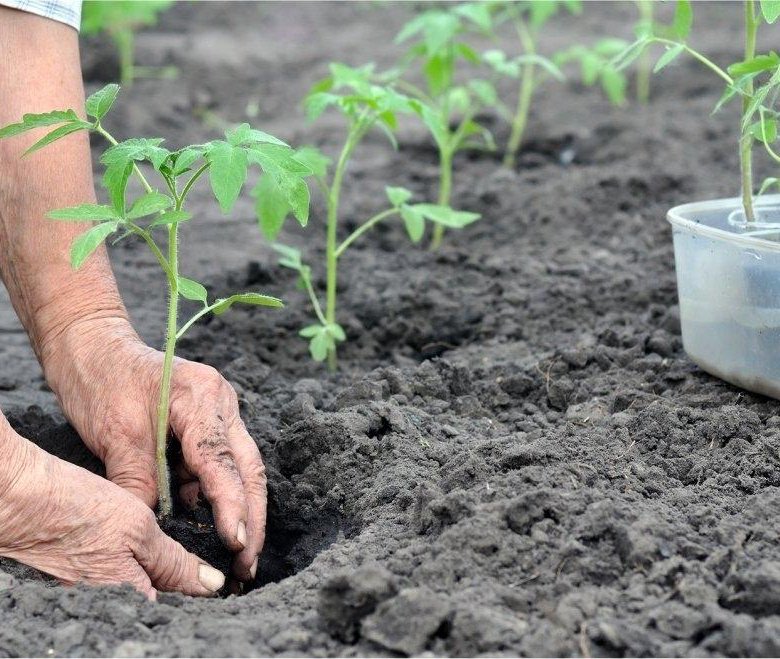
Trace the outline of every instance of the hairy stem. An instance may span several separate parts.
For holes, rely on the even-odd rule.
[[[337,284],[338,274],[338,246],[337,237],[339,202],[344,173],[352,151],[364,134],[364,124],[359,118],[352,126],[347,139],[338,159],[329,192],[327,208],[326,277],[326,306],[325,319],[328,324],[336,323]],[[329,350],[327,359],[329,371],[335,372],[337,368],[337,356],[335,347]]]
[[[755,219],[753,204],[753,187],[752,158],[753,136],[746,130],[742,135],[740,141],[740,159],[742,198],[746,222],[753,223]],[[755,57],[757,28],[758,24],[755,13],[754,0],[745,0],[744,6],[745,10],[745,46],[744,57],[746,61]],[[750,79],[745,88],[745,94],[742,99],[742,111],[743,115],[748,111],[753,93],[753,83]]]
[[[514,166],[517,152],[522,142],[528,118],[535,85],[535,72],[536,66],[532,61],[522,67],[520,88],[518,94],[517,108],[513,118],[511,131],[504,159],[504,165],[510,168]],[[534,41],[530,32],[523,21],[518,18],[516,22],[516,26],[521,43],[526,54],[535,54],[536,50]]]
[[[652,71],[650,54],[649,50],[644,50],[639,60],[636,78],[636,95],[637,101],[641,104],[647,104],[649,100],[651,69]],[[654,0],[637,0],[640,17],[642,23],[652,29],[654,12]]]
[[[178,314],[178,224],[172,224],[169,229],[168,260],[172,275],[168,277],[169,295],[164,358],[160,386],[156,432],[156,457],[159,515],[162,519],[172,514],[172,499],[170,483],[170,474],[167,461],[167,450],[170,410],[170,393],[173,364],[177,340]],[[179,203],[176,210],[180,210]]]
[[[440,152],[440,176],[438,204],[444,206],[449,206],[450,202],[452,183],[453,155],[451,150],[445,150]],[[438,249],[442,242],[444,234],[444,225],[436,223],[433,229],[433,233],[430,248],[432,251]]]

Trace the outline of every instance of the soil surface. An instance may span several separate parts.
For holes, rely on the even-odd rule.
[[[184,273],[205,282],[215,294],[242,288],[284,296],[286,310],[239,310],[198,327],[182,345],[182,355],[217,366],[239,391],[243,416],[267,460],[270,483],[268,543],[255,589],[244,596],[204,601],[166,594],[154,605],[127,589],[65,588],[11,561],[0,562],[0,655],[410,655],[776,655],[780,654],[780,555],[777,516],[780,505],[780,416],[777,402],[741,391],[706,374],[686,359],[680,340],[671,234],[664,212],[675,204],[737,193],[736,106],[710,117],[721,88],[713,76],[683,59],[654,80],[651,105],[611,108],[596,89],[552,83],[540,90],[516,170],[507,171],[493,154],[468,154],[457,159],[454,204],[485,216],[462,233],[450,232],[438,254],[411,247],[400,227],[389,224],[359,242],[343,260],[340,317],[350,339],[340,352],[342,370],[333,377],[311,361],[297,331],[312,315],[290,272],[279,267],[252,220],[251,200],[241,201],[235,219],[224,220],[205,190],[196,199],[198,229],[184,236]],[[210,139],[226,124],[247,120],[296,144],[315,143],[333,153],[343,136],[341,119],[329,115],[313,127],[302,122],[299,100],[332,60],[389,64],[400,53],[391,38],[413,10],[412,4],[180,3],[137,40],[140,65],[177,65],[178,80],[141,80],[123,93],[109,125],[121,136],[166,136],[173,146]],[[0,304],[0,404],[19,431],[66,459],[100,470],[57,409],[5,297]],[[345,184],[344,228],[382,207],[384,184],[404,185],[430,200],[436,188],[435,153],[419,126],[403,129],[398,154],[373,135],[359,150]],[[143,337],[159,345],[165,303],[153,261],[142,245],[126,242],[111,252],[125,300]],[[610,34],[630,38],[634,5],[587,3],[583,17],[557,20],[540,47],[545,52]],[[724,64],[739,57],[740,5],[697,3],[693,42]],[[116,76],[111,47],[95,39],[84,43],[84,64],[90,90]],[[290,225],[282,241],[302,246],[321,265],[324,237],[322,201],[318,198],[307,234]],[[501,144],[506,128],[488,117]]]

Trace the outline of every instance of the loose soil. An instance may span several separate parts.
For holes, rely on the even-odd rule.
[[[757,655],[780,655],[780,555],[777,518],[780,507],[780,419],[777,402],[734,388],[704,373],[687,359],[680,342],[671,236],[664,211],[686,201],[736,194],[735,106],[710,118],[720,85],[693,63],[682,61],[654,80],[651,105],[612,109],[594,89],[550,84],[540,92],[517,168],[507,172],[494,155],[468,154],[458,158],[454,202],[485,217],[461,233],[450,233],[437,254],[410,247],[400,227],[389,224],[359,242],[342,262],[340,314],[350,340],[340,352],[342,370],[333,377],[311,362],[297,331],[311,315],[291,273],[279,267],[252,220],[251,201],[240,202],[237,219],[224,220],[205,191],[195,199],[199,229],[185,236],[184,273],[204,281],[215,294],[244,287],[285,297],[285,311],[241,310],[198,327],[182,345],[182,355],[219,367],[239,392],[243,416],[270,468],[268,541],[256,587],[243,597],[203,600],[163,594],[156,605],[125,588],[65,588],[9,560],[0,564],[0,655],[409,655]],[[210,139],[222,124],[246,119],[297,144],[316,143],[332,153],[344,132],[336,116],[309,127],[300,120],[299,99],[330,61],[390,63],[398,53],[390,39],[414,7],[394,4],[180,4],[138,40],[140,65],[178,65],[175,81],[142,80],[125,92],[110,123],[121,136],[166,134],[173,145]],[[96,470],[100,469],[57,410],[8,305],[0,306],[0,403],[18,430],[53,452]],[[382,206],[384,184],[404,185],[430,200],[436,187],[435,153],[418,127],[404,128],[398,154],[373,135],[359,151],[345,184],[344,229]],[[154,263],[142,246],[128,242],[111,251],[122,292],[144,338],[159,345],[164,307]],[[630,36],[633,4],[588,4],[582,18],[560,20],[541,46],[546,51],[605,35]],[[694,42],[723,64],[739,57],[739,5],[698,3]],[[90,90],[116,75],[111,48],[98,40],[85,43],[84,62]],[[317,199],[307,235],[291,225],[282,240],[297,245],[324,238],[322,203]],[[308,250],[318,265],[322,250]],[[494,124],[500,142],[507,131]]]

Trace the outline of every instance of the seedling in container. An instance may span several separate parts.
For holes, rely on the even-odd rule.
[[[389,205],[366,220],[339,243],[340,206],[344,177],[355,149],[372,129],[380,128],[394,145],[399,114],[414,112],[417,108],[416,102],[388,85],[376,84],[373,66],[354,68],[332,63],[330,76],[314,87],[305,100],[306,113],[311,120],[316,119],[328,108],[336,108],[347,121],[347,136],[334,167],[316,148],[308,147],[296,152],[296,159],[307,165],[326,200],[327,213],[326,262],[326,290],[325,305],[321,304],[312,282],[311,267],[304,262],[299,250],[283,245],[275,245],[281,256],[280,264],[298,272],[302,287],[307,290],[317,321],[301,330],[301,335],[309,340],[310,353],[317,362],[327,360],[331,371],[337,368],[337,345],[348,337],[337,319],[338,264],[348,248],[373,227],[391,218],[400,216],[413,243],[422,241],[427,221],[452,228],[461,228],[479,219],[479,214],[456,211],[443,204],[411,203],[412,193],[401,187],[386,187]],[[259,197],[258,207],[261,230],[272,240],[276,238],[291,207],[280,193]],[[268,192],[263,176],[258,189]]]
[[[724,70],[700,52],[692,48],[686,43],[693,21],[692,5],[688,0],[678,0],[671,30],[673,37],[645,36],[633,43],[614,60],[618,68],[625,68],[655,43],[664,46],[665,50],[654,67],[655,72],[662,70],[682,54],[686,53],[715,73],[727,86],[715,109],[716,111],[729,101],[737,97],[741,98],[742,107],[740,127],[739,152],[741,177],[742,203],[745,223],[755,223],[752,153],[754,142],[757,138],[769,144],[774,141],[776,124],[770,111],[764,104],[777,90],[777,55],[773,53],[766,55],[756,55],[756,41],[758,29],[762,22],[774,23],[780,14],[780,3],[776,0],[761,0],[760,5],[754,0],[744,0],[744,58]],[[755,91],[754,84],[757,77],[773,71],[769,81]]]
[[[282,307],[280,299],[253,292],[243,292],[210,301],[205,286],[182,275],[179,260],[179,231],[193,219],[185,207],[190,193],[207,176],[223,214],[231,211],[244,186],[249,166],[255,165],[285,184],[288,203],[302,224],[308,218],[308,189],[303,177],[312,172],[293,158],[294,151],[283,142],[246,124],[226,132],[225,139],[171,151],[162,146],[163,139],[134,138],[119,142],[105,129],[102,123],[120,91],[118,85],[109,85],[86,99],[86,122],[72,109],[25,115],[21,122],[0,129],[0,139],[7,138],[41,127],[57,127],[27,149],[27,155],[75,132],[85,130],[101,135],[110,145],[100,157],[105,169],[102,181],[110,201],[106,204],[85,204],[51,211],[49,217],[54,220],[90,223],[94,225],[74,240],[70,254],[72,266],[78,269],[108,237],[137,236],[145,242],[158,262],[166,280],[169,294],[164,354],[156,429],[156,457],[160,517],[168,516],[172,511],[170,479],[166,456],[169,422],[170,384],[177,342],[197,320],[209,314],[221,315],[237,304]],[[197,302],[202,306],[193,316],[179,324],[179,298]],[[128,204],[128,181],[134,174],[145,191]],[[152,170],[162,184],[162,192],[150,183],[141,167]],[[157,240],[160,234],[167,236],[167,254]]]

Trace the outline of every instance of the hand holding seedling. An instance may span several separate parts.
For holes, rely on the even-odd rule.
[[[116,570],[109,547],[138,547],[133,585],[148,593],[140,568],[157,588],[194,592],[182,571],[164,557],[175,558],[172,550],[153,549],[148,543],[160,533],[139,535],[140,503],[154,505],[157,500],[160,437],[167,438],[169,423],[183,447],[183,494],[191,501],[200,492],[213,505],[219,535],[237,554],[233,569],[239,579],[250,579],[263,541],[265,510],[265,476],[258,450],[240,421],[235,393],[212,368],[173,358],[174,341],[189,320],[172,326],[164,354],[143,345],[130,325],[101,243],[111,231],[131,231],[146,241],[161,266],[162,280],[173,290],[172,303],[185,294],[202,302],[193,319],[208,312],[221,312],[234,303],[279,303],[254,293],[203,303],[205,289],[191,281],[172,277],[179,270],[175,239],[167,242],[165,254],[155,241],[178,236],[178,222],[188,221],[181,205],[194,175],[209,177],[222,207],[229,207],[243,184],[242,146],[221,140],[157,160],[164,151],[155,140],[128,141],[109,149],[107,172],[110,204],[95,205],[86,130],[96,130],[117,92],[111,86],[89,100],[91,119],[73,110],[34,116],[2,134],[10,138],[0,140],[0,164],[3,174],[0,195],[0,273],[44,369],[46,378],[82,439],[105,462],[108,476],[137,497],[119,498],[112,483],[92,477],[76,478],[53,458],[45,463],[52,483],[30,484],[30,491],[41,493],[34,515],[21,516],[0,520],[0,555],[9,555],[71,581],[118,583],[128,572]],[[26,111],[46,113],[53,108],[82,108],[84,104],[75,32],[34,16],[0,9],[0,44],[13,50],[17,64],[0,70],[0,126],[14,122]],[[8,515],[24,492],[4,486],[26,471],[31,446],[11,451],[13,441],[0,436],[0,450],[14,454],[0,467],[0,510]],[[146,166],[162,176],[163,191],[145,192],[129,204],[123,200],[128,176]],[[212,593],[224,580],[192,556],[204,574],[201,583]],[[61,560],[54,566],[43,560],[41,551],[57,542]],[[71,208],[58,215],[91,222],[51,221],[45,215],[55,209]],[[85,547],[91,551],[91,563],[77,558]],[[68,521],[73,521],[73,534],[60,537]],[[49,147],[21,157],[33,144]],[[184,172],[183,158],[189,158],[196,169]],[[55,488],[57,495],[50,503],[43,495]],[[169,580],[159,578],[157,561]],[[31,529],[37,542],[24,541]],[[177,178],[172,191],[165,181]],[[159,417],[167,418],[159,434]],[[250,138],[233,133],[231,140]],[[162,392],[168,404],[159,406]],[[277,145],[279,153],[291,149]]]

